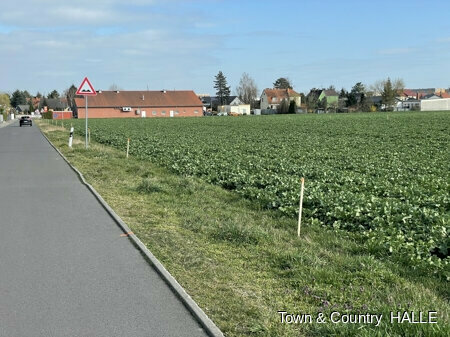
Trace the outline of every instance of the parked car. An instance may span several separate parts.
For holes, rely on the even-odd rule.
[[[30,116],[22,116],[19,122],[21,128],[23,124],[24,125],[27,125],[32,126],[32,118],[31,120]]]

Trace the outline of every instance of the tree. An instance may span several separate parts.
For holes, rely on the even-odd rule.
[[[318,107],[322,109],[326,112],[328,107],[328,102],[326,97],[323,97],[322,100],[318,101]]]
[[[37,92],[35,97],[40,98],[42,98],[42,95],[39,91]]]
[[[346,103],[347,107],[353,107],[359,110],[360,110],[363,105],[365,104],[366,98],[366,92],[365,87],[361,82],[357,82],[352,88],[350,92],[348,93],[347,94],[347,99]]]
[[[288,78],[280,77],[282,78],[278,78],[273,84],[273,87],[276,89],[293,89],[293,87],[289,79]]]
[[[10,100],[11,106],[15,108],[19,105],[23,105],[27,104],[27,100],[25,95],[22,91],[18,90],[17,90],[13,92],[13,93]]]
[[[373,91],[373,95],[376,96],[381,96],[384,90],[387,80],[377,80],[375,83],[370,86],[370,90]],[[400,94],[404,91],[405,85],[403,79],[398,78],[391,82],[391,84],[392,88],[399,94]]]
[[[242,102],[246,104],[250,104],[253,109],[254,107],[258,90],[255,82],[248,74],[244,72],[240,80],[239,85],[236,89],[236,92],[239,98]]]
[[[306,105],[308,110],[312,110],[314,113],[316,109],[317,109],[319,105],[319,101],[318,97],[319,97],[321,91],[320,89],[312,88],[306,97]]]
[[[405,88],[405,85],[403,79],[398,78],[393,81],[392,82],[393,89],[394,89],[396,93],[396,97],[402,94]]]
[[[395,101],[395,97],[397,96],[397,91],[393,87],[390,78],[388,78],[384,85],[382,95],[382,103],[386,105],[386,109],[390,109],[393,105]]]
[[[26,90],[24,90],[23,93],[28,103],[28,101],[31,101],[32,97],[32,95]]]
[[[297,111],[297,105],[295,101],[296,100],[291,100],[293,101],[290,101],[288,112],[290,114],[295,114]]]
[[[46,106],[48,106],[47,98],[44,95],[43,99],[40,100],[39,107],[40,109]]]
[[[76,97],[76,93],[77,89],[73,83],[69,88],[65,90],[64,95],[67,99],[68,105],[72,108],[74,105],[74,98]]]
[[[216,92],[216,96],[218,97],[220,106],[221,105],[225,105],[230,95],[230,86],[227,85],[227,81],[226,78],[222,72],[223,71],[219,71],[219,73],[215,76],[214,87],[217,91]]]
[[[4,93],[0,93],[0,113],[2,113],[8,110],[9,110],[10,106],[10,98],[8,94]]]
[[[57,90],[54,90],[46,96],[48,97],[46,98],[51,99],[56,99],[60,97],[60,96]]]

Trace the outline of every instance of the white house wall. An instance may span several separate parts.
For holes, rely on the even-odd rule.
[[[421,111],[435,111],[450,110],[450,99],[446,98],[440,98],[442,99],[437,99],[421,100],[420,107],[421,107]]]

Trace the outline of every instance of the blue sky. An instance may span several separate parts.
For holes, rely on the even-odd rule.
[[[255,80],[260,91],[271,86],[278,77],[288,77],[298,92],[306,92],[313,87],[351,88],[359,80],[368,86],[378,80],[388,78],[402,78],[408,88],[427,87],[450,87],[450,1],[326,1],[302,1],[164,0],[80,0],[73,2],[50,0],[19,0],[3,3],[0,15],[0,91],[12,92],[16,89],[47,93],[54,89],[62,91],[72,84],[79,85],[87,75],[96,89],[108,89],[113,83],[126,90],[191,89],[198,93],[214,94],[213,81],[219,70],[223,71],[231,88],[235,89],[243,72],[249,73]]]

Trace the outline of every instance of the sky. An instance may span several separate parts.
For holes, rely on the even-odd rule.
[[[288,77],[298,92],[307,92],[314,87],[320,88],[332,85],[349,90],[358,81],[368,86],[386,77],[403,79],[407,88],[450,88],[450,1],[383,0],[373,1],[286,0],[282,1],[222,0],[81,0],[73,1],[49,0],[18,0],[2,2],[0,14],[0,91],[11,93],[17,89],[46,94],[55,89],[61,92],[73,84],[78,87],[86,75],[96,90],[107,90],[114,84],[124,90],[193,90],[198,94],[215,94],[213,83],[216,74],[222,70],[234,92],[243,73],[248,73],[255,81],[260,91],[271,87],[278,77]]]

